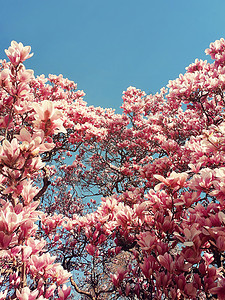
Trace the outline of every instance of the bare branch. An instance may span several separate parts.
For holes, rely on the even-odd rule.
[[[75,289],[77,293],[82,294],[88,297],[93,300],[97,300],[95,296],[92,295],[88,292],[84,291],[80,289],[79,288],[76,283],[73,279],[74,278],[70,277],[70,281],[73,286]]]
[[[43,182],[44,184],[40,191],[39,191],[33,199],[35,201],[39,200],[40,197],[44,194],[48,187],[51,183],[49,180],[49,172],[45,166],[43,169],[43,170],[45,174],[44,179],[43,177]]]

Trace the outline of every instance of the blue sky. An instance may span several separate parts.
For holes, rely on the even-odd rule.
[[[1,2],[0,33],[0,58],[5,58],[4,49],[10,45],[11,39],[31,46],[34,56],[26,62],[26,67],[34,69],[35,75],[62,74],[66,77],[78,83],[78,88],[84,90],[86,94],[85,100],[91,105],[116,108],[117,112],[122,102],[122,92],[131,85],[144,90],[148,93],[154,93],[167,84],[170,79],[175,79],[180,73],[184,73],[186,67],[197,58],[207,59],[204,52],[210,43],[225,36],[225,0],[191,0],[187,1],[175,0],[140,0],[136,1],[130,0],[64,0],[46,1],[8,0]]]

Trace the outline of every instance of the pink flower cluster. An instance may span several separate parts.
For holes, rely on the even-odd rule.
[[[225,82],[225,43],[223,39],[212,44],[206,51],[215,61],[211,64],[199,59],[186,68],[186,72],[155,95],[149,95],[134,87],[129,87],[123,94],[122,114],[117,114],[111,109],[89,106],[83,100],[84,92],[77,90],[77,85],[61,75],[35,76],[33,71],[25,68],[23,62],[32,56],[30,47],[14,41],[6,52],[10,62],[1,61],[0,78],[0,299],[51,299],[72,299],[77,296],[70,291],[92,299],[174,299],[224,299],[225,283],[225,142],[224,100]]]

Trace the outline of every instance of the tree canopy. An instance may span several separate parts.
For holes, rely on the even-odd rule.
[[[90,106],[83,100],[84,92],[77,89],[77,85],[61,75],[35,76],[33,71],[25,68],[24,61],[32,56],[30,47],[13,41],[6,52],[9,61],[1,60],[0,69],[0,281],[0,299],[38,300],[55,299],[134,299],[224,299],[225,289],[224,267],[225,233],[225,124],[224,116],[225,68],[225,39],[213,42],[205,52],[213,59],[212,63],[196,59],[179,78],[169,81],[168,86],[154,95],[147,93],[131,86],[123,93],[122,114],[117,114],[114,110]]]

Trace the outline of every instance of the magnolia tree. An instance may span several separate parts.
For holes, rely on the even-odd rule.
[[[82,99],[84,92],[77,90],[76,84],[60,75],[39,76],[35,77],[33,71],[25,68],[24,61],[32,56],[30,47],[14,41],[6,52],[9,61],[2,60],[0,72],[0,278],[0,299],[38,300],[51,299],[207,299],[224,299],[225,291],[224,265],[225,237],[225,120],[224,116],[225,68],[225,41],[221,39],[210,45],[206,52],[214,60],[213,64],[198,59],[186,69],[186,73],[175,80],[169,82],[168,86],[155,95],[147,95],[140,90],[130,86],[123,94],[122,114],[117,114],[111,109],[89,106]]]

